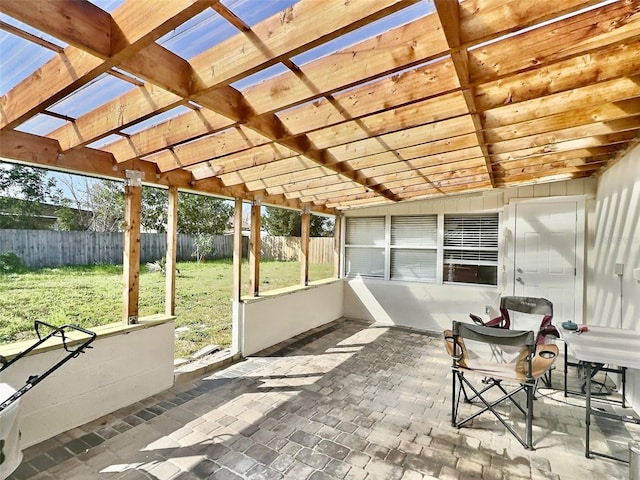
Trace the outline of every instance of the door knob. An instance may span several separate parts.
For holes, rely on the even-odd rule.
[[[516,277],[516,282],[521,283],[519,284],[524,284],[524,282],[521,277]]]
[[[523,272],[522,268],[518,268],[515,270],[519,273],[523,273]]]

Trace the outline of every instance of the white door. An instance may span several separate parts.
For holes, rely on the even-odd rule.
[[[578,248],[578,202],[565,201],[545,202],[524,202],[516,204],[515,229],[514,295],[547,298],[554,304],[554,323],[559,324],[567,319],[581,323],[582,307],[581,288],[578,288],[578,273],[582,278],[582,272],[578,272],[577,252]]]

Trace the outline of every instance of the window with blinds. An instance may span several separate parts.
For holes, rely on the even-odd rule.
[[[435,283],[437,267],[437,215],[430,215],[426,216],[391,216],[390,275],[391,280],[421,281]]]
[[[348,217],[346,223],[344,274],[348,277],[361,276],[380,278],[385,278],[385,217]]]
[[[498,214],[490,214],[486,215],[444,215],[443,266],[443,281],[450,282],[473,283],[491,285],[497,285],[498,249],[498,239],[499,219]]]
[[[349,277],[360,276],[404,281],[472,283],[497,286],[499,217],[497,213],[477,215],[428,215],[373,217],[346,217],[344,276]],[[439,267],[442,266],[442,279],[439,278]],[[439,219],[442,231],[439,237]]]

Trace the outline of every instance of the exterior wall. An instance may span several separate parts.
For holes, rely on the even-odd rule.
[[[18,422],[22,435],[22,449],[30,446],[160,392],[172,386],[174,377],[173,357],[174,323],[170,321],[132,330],[96,338],[89,349],[78,357],[70,360],[19,399],[19,413]],[[9,384],[15,389],[19,389],[30,375],[43,373],[64,356],[61,348],[49,349],[26,356],[0,374],[0,382]]]
[[[468,319],[469,312],[485,316],[485,306],[497,308],[499,296],[513,293],[513,262],[509,263],[509,256],[513,254],[508,238],[501,238],[502,256],[499,262],[499,279],[496,287],[400,282],[357,278],[345,280],[345,299],[344,316],[438,332],[450,327],[451,319]],[[490,191],[480,194],[411,202],[367,208],[346,212],[345,216],[409,215],[414,214],[502,212],[502,237],[509,237],[505,227],[509,222],[509,203],[518,199],[542,198],[580,195],[586,197],[587,218],[593,216],[596,181],[592,179],[576,180]],[[587,239],[586,244],[593,243]]]
[[[328,283],[317,284],[298,290],[256,298],[240,304],[243,337],[241,351],[244,356],[249,356],[301,333],[343,317],[343,282],[334,280]]]
[[[428,284],[408,282],[389,282],[373,279],[352,278],[345,280],[345,290],[344,297],[345,307],[344,316],[350,318],[363,319],[371,322],[409,327],[439,333],[451,326],[451,321],[455,319],[459,320],[468,318],[469,313],[475,313],[484,316],[485,306],[495,307],[498,303],[500,294],[497,288],[489,288],[463,285],[457,286]]]
[[[640,269],[640,146],[637,146],[599,177],[595,211],[593,257],[588,274],[587,321],[591,324],[640,330],[640,271],[634,275],[634,270]],[[628,394],[636,411],[640,411],[640,372],[635,370],[630,372]],[[623,273],[621,278],[614,274],[615,263],[623,263]]]

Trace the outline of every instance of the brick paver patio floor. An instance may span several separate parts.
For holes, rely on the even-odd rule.
[[[526,451],[492,416],[482,415],[470,426],[458,430],[450,425],[451,365],[439,337],[407,329],[372,325],[359,321],[341,320],[303,335],[188,384],[184,384],[25,450],[24,462],[9,480],[144,479],[173,480],[219,479],[356,479],[360,480],[467,479],[628,479],[628,465],[602,458],[586,459],[584,455],[584,401],[579,397],[564,398],[562,391],[540,388],[535,405],[534,451]],[[592,428],[592,443],[595,450],[625,454],[629,437],[640,437],[626,425],[599,419]],[[553,373],[554,387],[562,386],[561,362]]]

